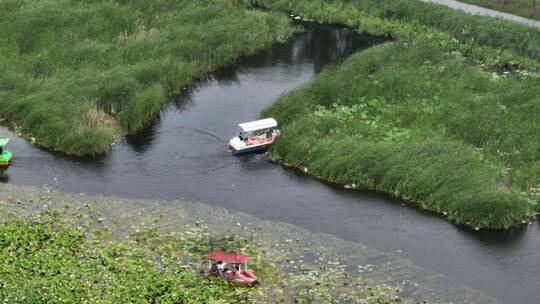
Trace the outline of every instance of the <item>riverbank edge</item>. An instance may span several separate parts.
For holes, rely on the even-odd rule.
[[[504,229],[500,228],[484,227],[476,226],[466,223],[461,223],[449,213],[430,206],[426,201],[415,199],[401,195],[401,193],[397,194],[396,193],[395,189],[387,189],[379,187],[375,185],[372,187],[360,186],[353,184],[347,184],[339,183],[311,173],[307,167],[296,165],[282,161],[280,155],[273,154],[270,150],[269,157],[270,159],[275,162],[285,166],[299,171],[323,182],[353,191],[368,191],[380,194],[386,195],[389,197],[400,200],[409,207],[416,208],[420,210],[428,212],[435,216],[451,221],[455,225],[468,229],[476,231],[485,230],[497,230],[520,229],[526,228],[529,223],[534,220],[537,214],[531,214],[529,217],[529,221],[522,221]]]
[[[398,248],[395,252],[382,252],[355,242],[346,241],[327,234],[315,233],[291,224],[266,220],[243,213],[232,212],[228,210],[198,202],[188,202],[183,200],[167,201],[130,199],[111,197],[95,197],[57,192],[46,186],[42,188],[4,184],[0,184],[0,208],[19,214],[28,215],[47,210],[90,210],[95,215],[94,224],[110,230],[119,238],[137,228],[154,228],[166,232],[180,231],[188,226],[203,225],[208,226],[211,231],[220,235],[253,235],[257,240],[270,245],[271,249],[295,257],[305,257],[304,261],[308,262],[308,256],[312,256],[315,261],[319,256],[331,261],[338,261],[346,267],[351,276],[358,276],[376,285],[394,286],[400,290],[399,295],[404,303],[416,303],[423,300],[432,303],[466,302],[473,303],[497,303],[493,299],[479,291],[465,287],[459,282],[455,282],[443,275],[422,269],[406,259],[399,256],[401,252]]]

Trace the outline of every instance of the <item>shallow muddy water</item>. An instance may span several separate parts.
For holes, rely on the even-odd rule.
[[[310,25],[306,31],[298,34],[288,43],[271,47],[253,56],[240,60],[235,66],[219,70],[205,80],[186,90],[185,94],[174,99],[146,129],[115,144],[109,154],[96,160],[79,160],[43,151],[16,137],[4,128],[0,128],[0,135],[13,137],[9,147],[15,156],[14,165],[0,178],[3,182],[28,185],[52,185],[61,191],[106,196],[112,195],[134,198],[181,199],[203,202],[235,211],[241,211],[261,218],[291,223],[309,230],[333,235],[343,239],[359,242],[382,251],[393,252],[428,270],[442,273],[458,283],[480,290],[502,302],[511,303],[535,303],[540,295],[537,285],[540,278],[540,227],[537,222],[509,232],[474,232],[457,227],[435,215],[404,206],[398,201],[379,194],[351,191],[329,185],[268,160],[264,154],[236,157],[229,152],[227,142],[235,133],[237,123],[256,119],[261,110],[273,102],[279,95],[308,81],[326,65],[338,63],[352,53],[374,45],[384,40],[353,33],[349,30],[333,26]]]

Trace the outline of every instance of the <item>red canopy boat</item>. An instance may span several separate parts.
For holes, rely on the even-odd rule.
[[[248,262],[251,257],[232,252],[228,252],[217,250],[210,253],[208,257],[209,263],[209,270],[206,272],[211,275],[222,276],[233,282],[243,285],[250,285],[257,282],[257,278],[253,272],[248,267]]]

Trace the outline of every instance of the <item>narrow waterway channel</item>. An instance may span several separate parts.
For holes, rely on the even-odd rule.
[[[228,151],[227,142],[236,133],[236,123],[256,119],[261,110],[270,104],[281,94],[307,82],[326,65],[338,63],[351,54],[385,41],[380,39],[355,33],[347,29],[334,26],[309,25],[306,31],[298,34],[288,43],[271,47],[253,56],[240,60],[235,66],[219,70],[172,100],[159,116],[146,129],[115,144],[106,156],[92,160],[79,160],[40,150],[9,132],[5,127],[0,128],[0,136],[12,137],[10,148],[15,156],[15,163],[0,180],[7,183],[41,186],[47,184],[66,192],[135,198],[180,199],[203,202],[235,211],[240,211],[265,219],[291,223],[309,230],[333,235],[346,240],[356,241],[383,251],[397,253],[426,269],[444,274],[454,281],[479,290],[505,303],[535,303],[540,296],[540,291],[537,287],[540,274],[538,266],[540,245],[540,226],[535,222],[522,228],[506,232],[475,232],[460,228],[432,214],[408,207],[384,195],[346,190],[329,185],[270,161],[263,155],[235,157]]]

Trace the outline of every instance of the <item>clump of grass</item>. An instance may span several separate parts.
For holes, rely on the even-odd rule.
[[[74,155],[90,155],[106,151],[114,138],[138,129],[159,110],[168,95],[179,91],[194,79],[219,66],[228,64],[240,56],[254,52],[269,44],[286,39],[293,31],[286,17],[280,14],[250,10],[229,0],[207,0],[195,2],[186,0],[128,1],[52,1],[48,0],[22,1],[7,0],[0,3],[0,26],[3,30],[0,34],[0,115],[17,125],[24,135],[32,136],[44,147]],[[97,108],[100,118],[94,121],[87,119],[90,112],[95,113]]]
[[[274,157],[329,181],[359,188],[379,190],[417,203],[425,208],[441,213],[457,223],[477,228],[507,228],[526,220],[533,214],[538,198],[533,190],[540,185],[538,167],[540,144],[530,139],[540,131],[540,125],[535,118],[539,114],[540,78],[536,75],[516,73],[497,73],[477,67],[458,53],[449,53],[439,46],[421,41],[409,44],[391,43],[376,47],[351,57],[342,66],[325,71],[309,84],[282,97],[262,114],[278,118],[283,134],[277,141],[272,151]]]

